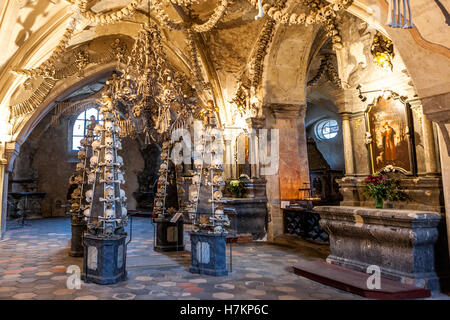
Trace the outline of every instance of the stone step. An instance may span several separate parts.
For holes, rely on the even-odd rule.
[[[304,260],[293,266],[294,273],[320,283],[330,286],[355,294],[368,298],[381,299],[404,299],[425,298],[431,296],[431,291],[427,289],[421,288],[395,281],[390,280],[382,277],[381,281],[380,289],[369,289],[367,286],[367,280],[371,274],[364,273],[354,270],[327,263],[322,261],[310,261]]]

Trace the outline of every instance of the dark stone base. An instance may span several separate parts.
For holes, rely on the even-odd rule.
[[[69,252],[69,256],[76,257],[82,257],[84,254],[83,239],[83,235],[87,228],[86,222],[83,221],[81,222],[72,221],[71,224],[72,237],[71,240],[71,248]]]
[[[120,235],[109,237],[98,237],[87,233],[84,237],[84,244],[85,248],[84,253],[84,263],[83,278],[85,282],[91,282],[99,284],[112,284],[126,280],[127,276],[126,267],[126,241],[127,235]]]
[[[202,232],[198,232],[194,233],[191,233],[191,266],[189,269],[190,272],[215,276],[224,276],[228,275],[226,260],[226,235],[211,234]]]
[[[229,217],[231,225],[230,229],[232,230],[235,235],[244,235],[251,234],[254,241],[255,240],[261,240],[265,238],[267,233],[267,199],[243,198],[223,198],[222,200],[224,207],[224,212]]]
[[[321,217],[320,224],[330,236],[330,253],[326,262],[363,272],[367,272],[367,268],[371,265],[379,266],[383,277],[434,291],[440,291],[440,286],[434,265],[435,261],[434,245],[438,237],[438,231],[437,227],[441,218],[439,214],[432,212],[408,210],[376,209],[357,207],[346,207],[321,206],[313,208]]]
[[[153,220],[156,224],[156,243],[153,249],[158,252],[180,251],[184,251],[184,226],[183,222],[181,218],[175,223],[171,223],[170,219],[162,218],[157,218]]]

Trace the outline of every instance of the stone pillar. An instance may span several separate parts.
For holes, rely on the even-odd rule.
[[[447,149],[448,147],[445,142],[443,134],[441,130],[446,130],[450,131],[450,124],[447,124],[448,130],[445,125],[440,125],[439,136],[439,144],[441,165],[442,179],[444,197],[446,217],[447,237],[448,239],[449,253],[450,255],[450,154]]]
[[[304,123],[304,118],[306,110],[306,105],[285,105],[275,104],[268,106],[274,117],[274,122],[271,127],[278,130],[279,140],[278,150],[279,154],[278,165],[278,172],[272,175],[265,176],[266,180],[269,216],[268,233],[268,240],[273,241],[274,237],[283,233],[283,214],[281,208],[281,200],[293,200],[299,198],[299,189],[304,187],[304,182],[309,183],[309,172],[307,152],[307,144]]]
[[[426,115],[422,115],[422,122],[423,138],[425,158],[426,172],[428,174],[437,174],[437,155],[435,145],[434,133],[433,128],[433,123],[428,119]]]
[[[353,145],[351,133],[350,121],[350,117],[351,113],[346,112],[341,113],[342,121],[342,127],[343,137],[344,149],[345,171],[346,176],[352,175],[356,172],[354,170],[353,151]]]
[[[8,172],[6,163],[6,159],[0,159],[0,187],[1,185],[0,200],[1,211],[0,222],[0,239],[2,239],[6,230],[7,208],[8,185]]]
[[[233,158],[233,154],[231,145],[232,139],[230,135],[224,135],[224,153],[225,157],[224,162],[224,173],[225,179],[229,179],[233,177],[232,170]]]
[[[251,178],[260,178],[259,155],[259,143],[258,139],[259,129],[263,128],[265,124],[265,118],[247,118],[247,123],[250,130],[251,128],[250,143],[250,147],[249,145],[250,152],[251,174]]]
[[[0,208],[1,212],[0,219],[0,239],[3,238],[4,234],[6,230],[7,212],[8,183],[9,174],[12,170],[14,161],[20,150],[20,145],[17,143],[0,142]]]

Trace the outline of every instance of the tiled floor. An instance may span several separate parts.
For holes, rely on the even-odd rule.
[[[81,284],[81,289],[68,289],[66,268],[71,265],[82,266],[82,258],[68,257],[70,234],[70,221],[65,218],[56,218],[30,221],[31,226],[20,227],[11,222],[4,238],[0,243],[0,299],[115,299],[119,300],[136,299],[323,299],[362,299],[361,297],[326,286],[298,276],[292,273],[289,267],[299,259],[308,259],[322,255],[311,249],[301,251],[273,245],[258,243],[233,245],[233,272],[223,277],[216,277],[192,274],[188,270],[190,262],[190,251],[163,254],[153,251],[153,226],[148,218],[133,218],[133,238],[128,247],[127,262],[128,280],[114,285]],[[189,239],[185,237],[186,249],[190,250]]]

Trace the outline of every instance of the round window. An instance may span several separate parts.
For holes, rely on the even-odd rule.
[[[337,134],[339,130],[339,126],[336,120],[331,119],[327,119],[318,122],[315,127],[315,133],[318,138],[322,140],[329,140],[337,136]]]

